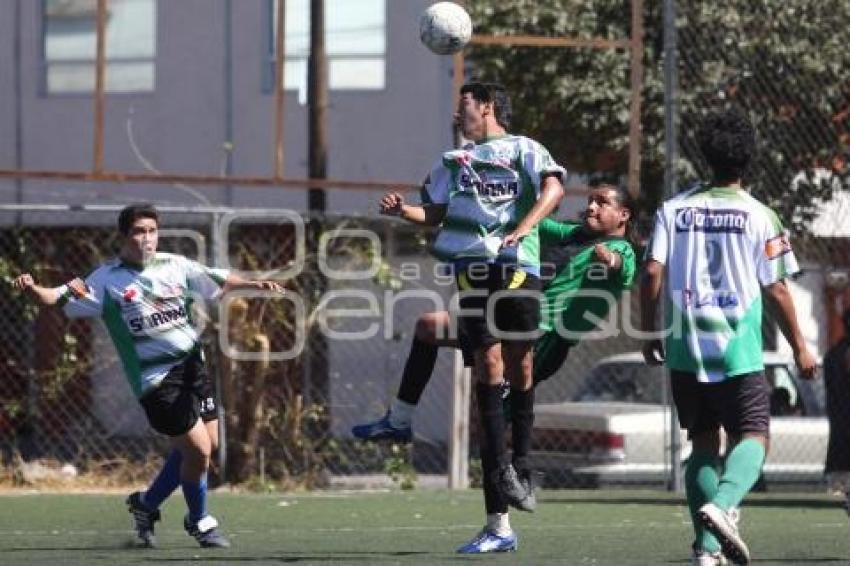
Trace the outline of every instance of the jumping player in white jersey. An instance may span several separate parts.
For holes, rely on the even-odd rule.
[[[793,349],[795,360],[803,378],[813,378],[816,364],[804,341],[785,279],[799,270],[787,234],[774,212],[750,195],[742,185],[742,177],[755,152],[755,131],[744,115],[732,110],[707,116],[698,133],[698,143],[713,173],[712,181],[682,193],[664,203],[656,215],[654,231],[648,249],[642,292],[642,317],[645,330],[657,331],[657,306],[665,283],[666,341],[650,340],[644,345],[644,357],[649,364],[665,362],[671,371],[671,384],[681,426],[687,430],[693,446],[685,474],[686,493],[696,536],[693,546],[692,565],[723,564],[724,556],[741,565],[749,561],[749,550],[737,531],[738,506],[758,479],[768,449],[769,427],[769,385],[765,377],[762,352],[762,295],[775,302],[780,328]],[[729,438],[721,469],[719,455],[721,425]]]
[[[479,379],[476,388],[482,435],[481,452],[487,526],[458,552],[466,553],[511,551],[517,549],[517,539],[508,522],[507,503],[524,510],[533,510],[533,490],[528,469],[506,459],[502,402],[502,384],[506,377],[511,387],[512,440],[518,454],[527,453],[533,422],[532,350],[540,317],[540,248],[537,224],[555,208],[564,194],[562,183],[565,172],[539,143],[526,137],[508,134],[511,102],[501,85],[474,82],[463,85],[455,119],[464,136],[475,144],[444,153],[432,169],[422,195],[422,206],[407,206],[399,193],[390,193],[380,202],[383,214],[394,214],[416,224],[441,225],[432,249],[435,255],[452,266],[458,286],[461,311],[457,319],[473,353]]]
[[[230,542],[219,532],[217,520],[207,513],[207,489],[206,478],[211,452],[217,447],[217,412],[214,393],[209,383],[198,333],[192,323],[190,309],[193,296],[209,299],[217,298],[223,290],[248,289],[284,291],[278,283],[271,281],[248,281],[225,270],[208,268],[183,256],[157,252],[159,220],[158,212],[152,205],[131,205],[121,211],[117,224],[124,241],[118,258],[102,264],[83,281],[78,279],[56,288],[40,287],[29,274],[18,275],[13,284],[44,306],[61,306],[69,318],[101,317],[119,354],[127,380],[145,411],[150,424],[156,431],[171,437],[173,447],[159,474],[146,492],[134,492],[127,500],[140,543],[145,546],[155,546],[154,523],[160,519],[159,506],[178,486],[182,487],[188,510],[183,527],[203,547],[228,547]]]

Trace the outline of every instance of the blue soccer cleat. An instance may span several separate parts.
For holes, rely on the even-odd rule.
[[[518,539],[515,533],[511,532],[510,534],[502,536],[490,531],[486,527],[480,532],[469,542],[457,549],[457,553],[464,554],[494,553],[499,552],[513,552],[517,550],[518,546]]]
[[[378,420],[373,422],[354,426],[352,429],[353,436],[364,441],[390,441],[402,443],[410,443],[412,440],[412,430],[410,426],[397,428],[392,425],[390,421],[390,412],[388,411],[385,416]]]

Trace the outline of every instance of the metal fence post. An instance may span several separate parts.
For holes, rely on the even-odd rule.
[[[664,71],[665,163],[664,184],[665,198],[676,193],[678,150],[677,138],[678,96],[677,67],[678,63],[677,51],[676,0],[664,0]],[[670,415],[670,434],[669,438],[670,462],[670,475],[668,481],[668,489],[672,491],[681,491],[684,485],[682,471],[679,465],[681,454],[679,427],[675,405],[671,395],[669,399]],[[662,320],[666,319],[662,311]]]
[[[219,401],[217,408],[219,440],[219,444],[217,454],[217,459],[220,476],[223,482],[227,476],[227,428],[221,396],[222,386],[220,364],[215,364],[215,385],[216,391]],[[221,213],[215,212],[210,215],[211,221],[211,251],[209,259],[213,267],[222,267],[219,261],[223,254],[227,253],[227,242],[221,242],[221,232],[219,224],[221,219]]]
[[[471,382],[470,370],[464,366],[462,354],[456,350],[454,356],[450,431],[449,438],[449,464],[448,487],[452,489],[464,489],[469,487],[469,411],[471,392]]]

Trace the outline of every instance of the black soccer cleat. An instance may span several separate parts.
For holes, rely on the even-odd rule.
[[[151,510],[141,502],[141,492],[132,492],[127,498],[126,502],[128,510],[133,517],[134,525],[137,534],[139,546],[150,548],[156,547],[156,542],[154,534],[154,523],[161,520],[159,509]]]
[[[494,473],[495,475],[494,482],[504,498],[509,505],[523,511],[532,512],[536,509],[536,498],[533,491],[533,487],[530,477],[526,478],[524,483],[520,478],[516,470],[512,464],[508,463],[501,466]]]
[[[216,519],[210,515],[207,515],[197,522],[191,522],[187,514],[184,519],[184,528],[189,535],[196,539],[200,546],[206,548],[227,548],[231,546],[229,540],[218,531],[218,523]]]

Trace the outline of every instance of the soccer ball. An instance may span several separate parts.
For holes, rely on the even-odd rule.
[[[467,12],[459,5],[452,2],[444,1],[433,4],[424,11],[420,18],[420,38],[423,44],[436,54],[443,55],[452,54],[459,51],[469,42],[472,32],[472,22]]]

